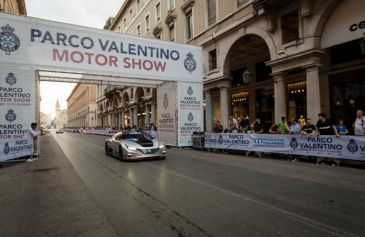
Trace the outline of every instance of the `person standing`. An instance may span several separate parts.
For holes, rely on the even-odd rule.
[[[248,115],[245,115],[247,116],[243,116],[245,117],[240,121],[239,126],[243,133],[247,133],[249,131],[250,123]]]
[[[214,133],[222,133],[223,131],[223,127],[220,122],[221,121],[217,120],[215,125],[213,129]]]
[[[288,132],[286,123],[284,115],[282,118],[281,116],[281,120],[278,125],[279,127],[279,133],[282,134],[286,134]]]
[[[301,131],[301,128],[298,122],[294,119],[293,119],[291,123],[291,124],[288,129],[289,133],[289,134],[294,135],[299,135]]]
[[[356,119],[354,125],[353,123],[354,133],[357,136],[365,136],[365,117],[362,110],[357,110],[356,115]]]
[[[38,124],[34,122],[32,124],[31,122],[31,127],[27,129],[27,131],[31,136],[33,139],[33,154],[32,158],[37,158],[38,154],[38,144],[37,139],[40,134],[41,134],[42,128],[41,131],[38,131],[37,128]]]
[[[302,128],[301,135],[304,136],[314,136],[316,133],[316,127],[315,125],[311,123],[311,119],[310,118],[306,118],[306,122],[304,126]]]
[[[261,122],[260,118],[256,118],[255,122],[252,124],[251,125],[251,126],[254,130],[255,133],[259,134],[263,133],[263,124]]]
[[[338,121],[338,125],[336,127],[337,130],[340,135],[347,135],[349,132],[346,126],[345,124],[344,126],[344,122],[343,119],[339,119]]]
[[[316,125],[318,135],[336,135],[336,137],[338,137],[340,136],[337,131],[336,127],[331,120],[327,119],[325,113],[318,113],[319,119]]]
[[[235,118],[234,119],[232,115],[229,116],[228,124],[228,128],[231,133],[233,131],[231,130],[237,129],[238,125],[237,120]]]

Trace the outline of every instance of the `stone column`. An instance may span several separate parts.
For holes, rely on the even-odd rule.
[[[145,107],[145,114],[146,112],[145,119],[145,123],[146,125],[150,123],[150,109],[149,105],[146,104]]]
[[[155,104],[151,104],[151,119],[150,121],[156,125],[156,106]]]
[[[125,126],[125,112],[124,111],[120,111],[120,122],[119,126],[122,126],[123,129]]]
[[[274,75],[274,92],[275,106],[274,104],[275,112],[274,110],[275,116],[275,123],[277,124],[281,121],[281,117],[283,116],[287,117],[287,103],[286,99],[285,82],[282,74],[278,74]]]
[[[220,88],[220,101],[221,119],[221,123],[224,129],[225,128],[228,126],[228,115],[229,117],[228,110],[229,112],[228,108],[229,104],[228,103],[228,88],[224,87],[222,88]]]
[[[133,115],[134,125],[138,126],[138,109],[139,108],[135,107],[133,113]]]
[[[128,124],[132,127],[134,124],[134,115],[133,108],[129,108],[129,118],[130,124]]]
[[[319,113],[321,112],[320,94],[319,75],[319,67],[317,66],[311,66],[307,68],[306,69],[306,85],[307,107],[307,117],[311,118],[313,120],[311,121],[316,121]]]
[[[206,124],[205,131],[208,132],[212,132],[213,123],[212,118],[213,113],[212,106],[212,100],[211,93],[208,89],[208,91],[205,91],[205,105],[206,103],[205,110],[205,126]]]

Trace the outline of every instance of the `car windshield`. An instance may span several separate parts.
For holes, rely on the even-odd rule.
[[[133,133],[127,133],[123,132],[122,134],[116,134],[115,139],[118,140],[122,140],[139,141],[149,141],[153,139],[146,133],[141,133],[137,132]]]

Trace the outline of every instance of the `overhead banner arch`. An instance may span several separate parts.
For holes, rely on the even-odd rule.
[[[57,70],[67,72],[73,72],[89,74],[117,76],[128,78],[168,81],[202,82],[202,51],[201,47],[194,46],[113,32],[50,21],[35,18],[5,14],[0,14],[0,47],[1,51],[0,58],[0,63],[12,64],[31,67],[37,70]]]
[[[168,98],[171,108],[172,130],[166,130],[165,136],[161,133],[161,140],[169,139],[171,135],[175,137],[170,145],[185,146],[191,146],[191,135],[194,131],[203,129],[203,92],[202,88],[203,80],[203,65],[202,48],[195,46],[102,30],[50,21],[24,16],[19,16],[0,13],[0,53],[1,87],[4,91],[0,93],[0,100],[6,101],[0,108],[0,135],[7,135],[0,138],[0,162],[32,153],[32,139],[26,136],[26,128],[37,119],[39,111],[39,97],[37,87],[37,81],[57,81],[147,87],[157,88],[158,95],[168,93],[166,85],[173,85],[174,91],[172,98]],[[27,104],[22,103],[16,98],[9,98],[13,101],[7,101],[9,96],[17,97],[14,93],[10,95],[8,91],[14,91],[13,87],[20,88],[30,88],[28,94],[33,100]],[[9,84],[9,73],[20,74],[18,83]],[[163,110],[164,100],[156,112],[162,117],[167,115]]]

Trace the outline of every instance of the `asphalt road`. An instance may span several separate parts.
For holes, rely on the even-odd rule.
[[[346,168],[280,160],[252,158],[235,155],[226,155],[192,150],[168,149],[168,158],[164,160],[133,162],[123,162],[104,155],[104,145],[105,137],[100,136],[64,133],[65,134],[53,134],[56,140],[117,232],[121,236],[266,236],[365,236],[365,171],[360,169]]]

